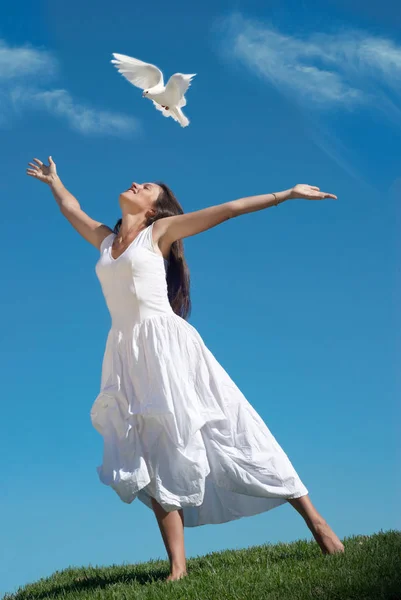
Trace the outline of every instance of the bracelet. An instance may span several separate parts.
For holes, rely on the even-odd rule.
[[[275,193],[273,193],[271,194],[275,197],[276,201],[275,206],[277,206],[279,202],[278,201],[277,197]]]

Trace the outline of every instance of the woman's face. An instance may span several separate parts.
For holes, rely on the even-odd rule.
[[[154,183],[145,183],[141,184],[133,182],[128,189],[120,194],[120,205],[122,200],[126,206],[128,205],[135,212],[145,211],[153,208],[154,204],[158,197],[161,190],[160,186]]]

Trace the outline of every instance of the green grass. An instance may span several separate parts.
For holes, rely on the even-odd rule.
[[[387,531],[368,536],[354,536],[342,540],[345,545],[345,554],[323,555],[315,542],[302,540],[289,544],[266,545],[251,547],[244,550],[227,550],[188,560],[188,575],[185,579],[168,583],[164,581],[168,574],[168,562],[163,560],[123,566],[69,568],[21,588],[14,594],[5,596],[3,600],[38,600],[45,599],[82,600],[124,600],[128,599],[173,600],[312,600],[401,600],[401,531]]]

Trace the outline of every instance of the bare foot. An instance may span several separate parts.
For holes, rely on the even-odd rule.
[[[325,554],[330,554],[341,553],[345,551],[344,546],[338,537],[333,531],[327,523],[328,522],[323,521],[310,526],[311,531],[315,539],[319,545],[324,555]]]
[[[174,581],[182,578],[188,575],[187,571],[185,570],[173,570],[173,571],[166,580],[167,581]]]

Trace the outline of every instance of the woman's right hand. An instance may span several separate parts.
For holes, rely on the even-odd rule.
[[[51,156],[48,157],[49,164],[47,167],[43,162],[36,158],[32,159],[38,164],[28,163],[31,168],[26,169],[27,174],[47,184],[50,184],[57,179],[58,175],[57,174],[56,165],[53,160]]]

